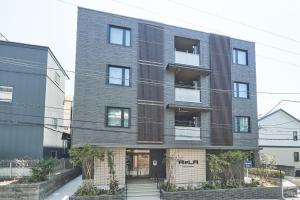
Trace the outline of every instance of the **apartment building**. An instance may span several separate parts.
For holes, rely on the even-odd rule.
[[[219,35],[128,17],[82,8],[78,8],[76,68],[72,146],[79,146],[88,143],[100,148],[113,150],[117,178],[120,184],[124,184],[126,178],[132,177],[159,178],[169,177],[171,181],[176,184],[198,183],[206,181],[206,154],[230,149],[239,149],[246,150],[257,149],[257,117],[255,43]],[[109,170],[105,161],[96,160],[94,164],[94,180],[97,185],[108,185]]]
[[[4,41],[0,41],[0,159],[39,159],[45,157],[63,157],[63,142],[62,138],[63,128],[64,106],[63,106],[65,94],[65,81],[68,77],[66,73],[52,52],[48,47],[19,43]]]

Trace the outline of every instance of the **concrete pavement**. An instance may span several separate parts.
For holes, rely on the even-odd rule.
[[[54,192],[49,196],[44,200],[68,200],[70,196],[74,194],[78,188],[82,183],[82,175],[79,176],[66,184]]]

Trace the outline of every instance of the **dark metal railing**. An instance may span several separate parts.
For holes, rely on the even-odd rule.
[[[160,199],[162,199],[162,192],[160,182],[160,180],[157,174],[156,173],[155,180],[156,184],[158,191],[159,189]]]
[[[125,177],[125,199],[127,200],[127,195],[128,197],[127,192],[128,189],[127,184],[127,177]]]

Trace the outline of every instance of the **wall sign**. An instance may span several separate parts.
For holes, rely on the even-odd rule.
[[[198,164],[198,160],[180,160],[179,159],[178,164],[183,165],[193,165]]]

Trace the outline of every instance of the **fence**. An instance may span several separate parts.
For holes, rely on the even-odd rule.
[[[38,162],[38,160],[0,160],[0,178],[4,178],[11,177],[9,178],[15,177],[19,177],[28,176],[30,173],[31,169],[34,165],[34,164]],[[64,169],[68,169],[72,168],[72,166],[69,160],[70,159],[63,159],[55,159],[54,170],[55,171],[63,170]]]

